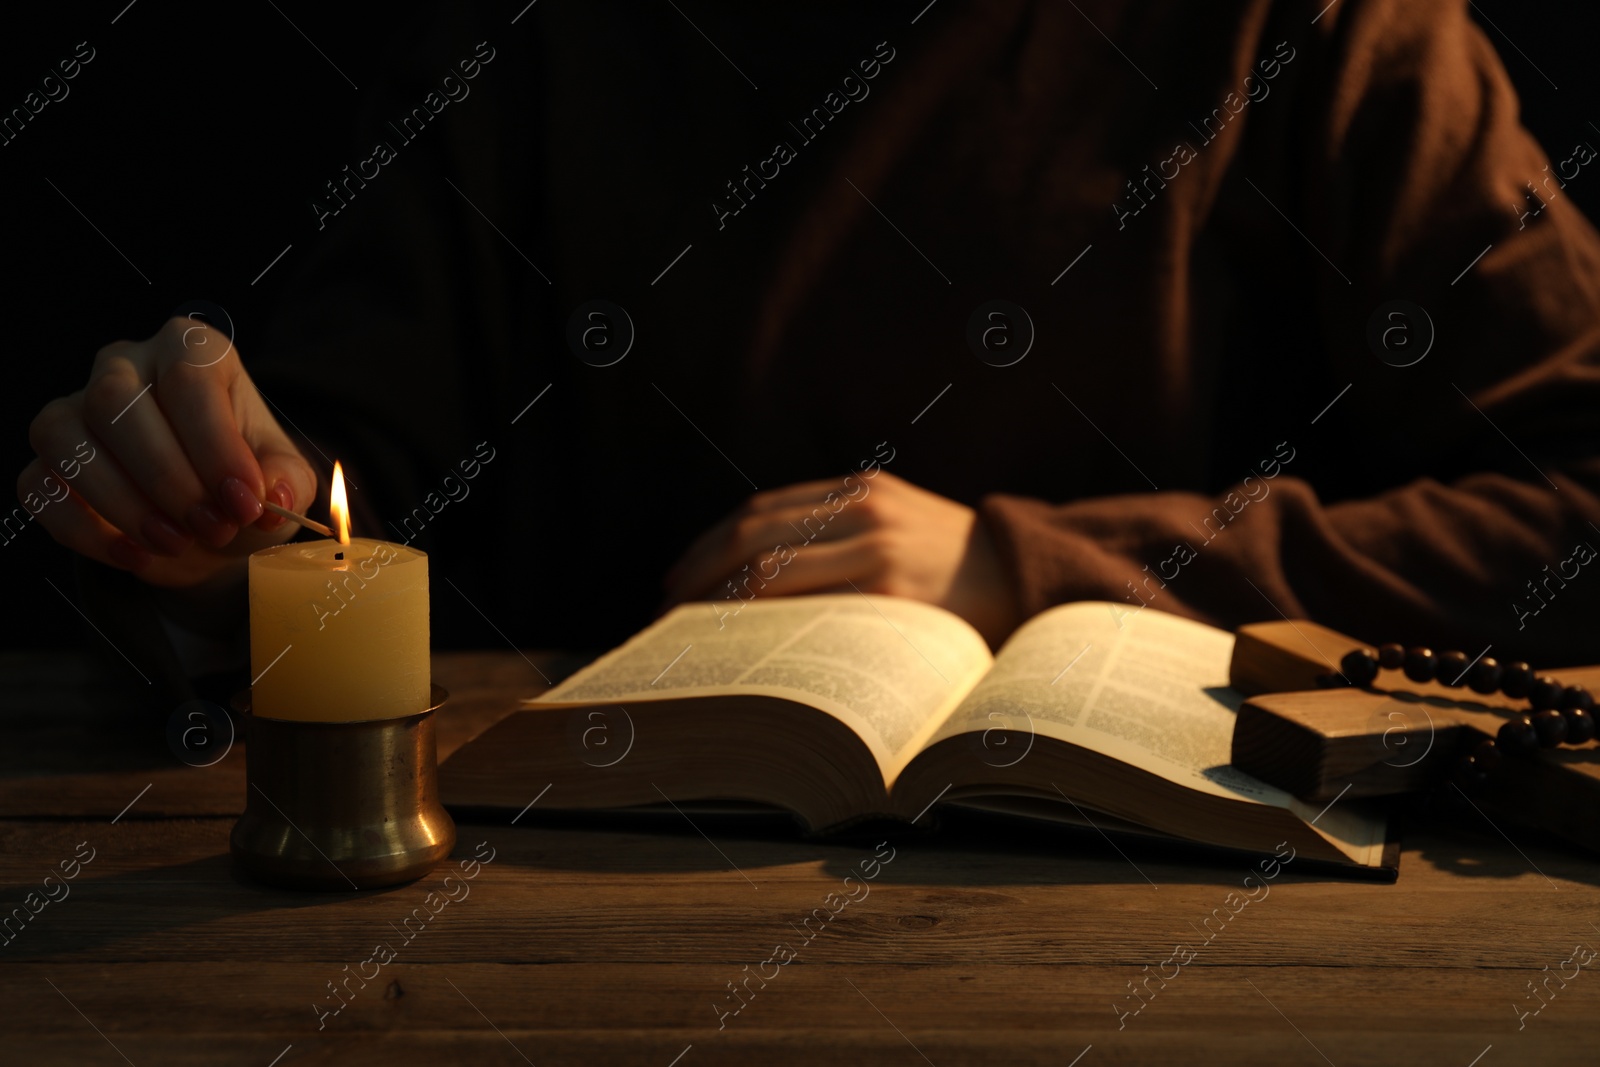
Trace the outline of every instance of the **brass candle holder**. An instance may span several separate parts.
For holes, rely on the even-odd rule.
[[[441,686],[431,686],[430,708],[403,718],[348,722],[286,720],[253,716],[248,688],[233,698],[245,724],[247,777],[246,809],[231,832],[230,851],[238,868],[251,877],[272,885],[299,889],[356,890],[393,885],[421,878],[452,851],[456,838],[454,822],[438,801],[434,713],[449,696]]]

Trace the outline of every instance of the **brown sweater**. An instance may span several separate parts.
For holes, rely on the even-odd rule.
[[[776,4],[754,25],[736,3],[707,4],[697,21],[716,48],[672,10],[599,3],[534,8],[513,32],[501,20],[418,32],[357,143],[387,140],[396,155],[335,214],[322,196],[313,253],[270,340],[245,349],[264,389],[328,455],[346,455],[368,509],[393,537],[407,515],[435,556],[435,608],[439,641],[496,642],[477,612],[517,641],[599,646],[639,626],[655,603],[657,576],[693,536],[752,491],[850,469],[888,443],[891,472],[982,509],[1028,610],[1097,597],[1233,625],[1264,618],[1311,617],[1371,641],[1396,639],[1559,663],[1600,660],[1600,572],[1576,545],[1600,545],[1600,242],[1558,188],[1580,165],[1565,150],[1551,163],[1517,123],[1517,103],[1498,58],[1459,0],[1340,0],[1231,0],[1227,2],[943,0],[912,24],[921,5]],[[625,306],[639,336],[625,360],[604,369],[580,362],[565,341],[572,309],[597,297]],[[1025,358],[1007,367],[980,360],[966,341],[975,308],[997,298],[1026,309],[1036,336]],[[460,100],[409,141],[390,129],[482,40],[495,52]],[[467,499],[438,506],[440,482],[486,440],[496,452]],[[1424,310],[1390,318],[1396,299]]]

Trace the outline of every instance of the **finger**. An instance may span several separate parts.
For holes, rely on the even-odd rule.
[[[667,574],[666,584],[670,594],[690,598],[756,552],[783,541],[798,545],[850,535],[865,529],[869,516],[862,511],[848,512],[848,498],[840,498],[837,512],[826,505],[803,502],[782,510],[760,511],[742,508],[701,536]]]
[[[695,541],[664,578],[664,584],[672,586],[680,575],[680,569],[690,557],[701,557],[728,536],[731,529],[741,518],[769,513],[825,506],[830,493],[839,499],[854,500],[864,498],[865,491],[852,488],[848,477],[841,479],[817,480],[759,492],[753,495],[739,508]]]
[[[157,352],[154,395],[202,483],[227,518],[240,525],[254,523],[264,514],[261,504],[266,488],[257,458],[242,434],[234,390],[244,373],[236,354],[230,354],[205,365],[191,358],[195,350],[194,332],[211,330],[188,317],[170,319],[154,340]],[[219,334],[214,340],[215,351],[225,351],[228,341]]]
[[[248,376],[242,376],[235,388],[242,401],[241,431],[257,457],[268,499],[279,506],[303,514],[316,499],[319,484],[315,470],[268,412]],[[256,525],[263,529],[272,529],[287,520],[267,512]]]
[[[761,592],[770,597],[797,597],[806,593],[862,589],[876,584],[887,564],[882,535],[867,533],[840,541],[830,541],[807,545],[781,566],[775,566],[784,556],[765,562],[758,571],[765,584]]]
[[[842,484],[842,479],[835,478],[801,483],[755,493],[749,498],[746,507],[753,512],[763,512],[789,509],[801,504],[813,504],[821,502],[831,493],[847,496],[848,487]]]
[[[146,569],[154,559],[149,552],[99,515],[77,494],[72,493],[63,478],[35,458],[22,472],[17,481],[17,495],[23,505],[53,539],[72,551],[105,564],[137,573]]]
[[[47,470],[57,472],[101,516],[143,548],[167,556],[181,555],[191,543],[187,534],[166,518],[132,481],[106,447],[87,427],[82,415],[83,398],[77,394],[48,404],[30,424],[28,440]],[[221,534],[230,540],[236,530],[229,523]]]
[[[842,540],[810,544],[790,553],[768,553],[750,562],[748,571],[741,569],[736,577],[742,596],[747,575],[754,577],[747,584],[762,595],[785,596],[808,594],[826,591],[849,591],[858,587],[864,592],[869,585],[874,585],[885,568],[886,557],[881,538],[871,532]]]
[[[143,519],[137,530],[152,546],[168,555],[180,555],[192,538],[173,519],[185,521],[210,544],[218,544],[218,538],[231,538],[232,525],[216,510],[159,406],[148,394],[149,385],[135,360],[115,356],[97,362],[95,373],[84,393],[82,408],[84,424],[115,458],[139,492],[159,509]]]
[[[48,443],[40,456],[48,460],[74,455],[73,442],[87,447],[88,451],[78,450],[88,460],[79,465],[77,475],[70,485],[73,494],[108,523],[145,549],[170,558],[181,555],[193,542],[186,534],[162,514],[138,488],[105,447],[79,424],[78,431],[52,445]]]
[[[870,518],[861,511],[842,507],[837,513],[822,505],[809,506],[803,504],[783,510],[751,513],[742,511],[724,520],[697,540],[668,574],[666,581],[668,599],[692,599],[755,555],[781,543],[799,545],[849,536],[865,529]]]

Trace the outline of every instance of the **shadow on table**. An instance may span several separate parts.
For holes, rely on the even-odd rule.
[[[519,817],[518,827],[557,830],[577,843],[571,850],[551,850],[547,834],[525,848],[517,836],[505,834],[510,817],[501,810],[454,810],[461,841],[491,839],[514,864],[614,873],[680,870],[695,862],[709,870],[814,862],[842,877],[886,839],[910,862],[885,867],[885,879],[951,885],[1232,884],[1256,867],[1262,855],[1185,842],[950,808],[941,809],[936,833],[893,822],[866,824],[826,838],[802,838],[792,816],[768,810],[719,813],[642,809],[620,812],[529,811]],[[1399,871],[1426,865],[1465,877],[1511,879],[1530,874],[1600,887],[1600,860],[1555,837],[1533,829],[1487,824],[1479,813],[1415,804],[1396,808],[1393,820],[1404,849]],[[1391,881],[1378,872],[1298,861],[1285,873],[1300,881]],[[698,841],[701,849],[665,847],[669,840]]]
[[[275,915],[297,912],[320,905],[335,905],[405,889],[415,890],[416,883],[381,889],[335,893],[276,889],[248,880],[233,869],[229,854],[225,853],[96,878],[91,864],[84,867],[65,898],[48,903],[23,926],[13,922],[8,950],[13,960],[46,959],[98,952],[118,940],[155,934],[181,944],[193,930],[212,922],[247,915],[264,920],[262,928],[269,931]],[[442,865],[432,877],[436,881],[446,873]],[[130,927],[129,916],[136,910],[137,922]]]
[[[351,892],[294,891],[263,886],[238,874],[226,852],[101,878],[79,878],[66,899],[47,905],[8,947],[14,959],[48,959],[95,953],[129,935],[129,909],[137,906],[139,935],[156,932],[182,942],[191,930],[247,915],[269,930],[275,919],[389,894],[410,895],[439,887],[461,859],[490,854],[494,870],[581,872],[618,880],[664,874],[737,871],[759,885],[769,869],[811,864],[832,880],[855,874],[889,842],[895,852],[879,869],[879,883],[922,887],[992,889],[1021,886],[1237,885],[1259,858],[1186,844],[1108,836],[1075,827],[1023,825],[970,814],[945,817],[938,833],[915,834],[894,823],[827,840],[799,838],[787,816],[700,814],[693,821],[651,813],[603,814],[547,813],[541,820],[460,821],[453,855],[423,879],[398,886]],[[1514,845],[1488,826],[1478,827],[1433,813],[1409,819],[1410,845],[1403,862],[1415,871],[1424,865],[1469,878],[1550,879],[1600,885],[1600,864],[1544,836],[1517,833]],[[1308,870],[1297,862],[1282,877],[1298,883],[1351,881],[1349,876]],[[146,820],[152,826],[172,825],[168,820]]]
[[[1415,803],[1400,816],[1404,835],[1410,847],[1407,863],[1425,863],[1460,877],[1510,879],[1531,875],[1537,878],[1560,879],[1590,885],[1600,885],[1600,858],[1553,834],[1533,827],[1512,824],[1497,818],[1491,821],[1484,812],[1456,804]]]
[[[644,873],[690,869],[728,870],[733,863],[758,882],[761,867],[813,862],[840,878],[851,873],[885,840],[895,849],[896,862],[884,865],[882,877],[889,882],[967,886],[1060,885],[1235,884],[1262,860],[1259,854],[1052,823],[951,809],[941,811],[937,832],[911,828],[900,822],[867,823],[825,838],[800,837],[794,818],[772,810],[720,813],[641,809],[619,812],[551,811],[519,817],[518,828],[558,831],[577,845],[568,851],[551,849],[551,835],[507,835],[508,818],[501,810],[454,810],[461,841],[491,840],[509,863],[607,874]],[[1294,875],[1302,880],[1388,880],[1386,875],[1295,864]],[[683,849],[667,842],[696,842]]]

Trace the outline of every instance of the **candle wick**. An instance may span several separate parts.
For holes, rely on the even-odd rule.
[[[341,551],[335,553],[335,559],[338,561],[344,561],[344,553]]]

